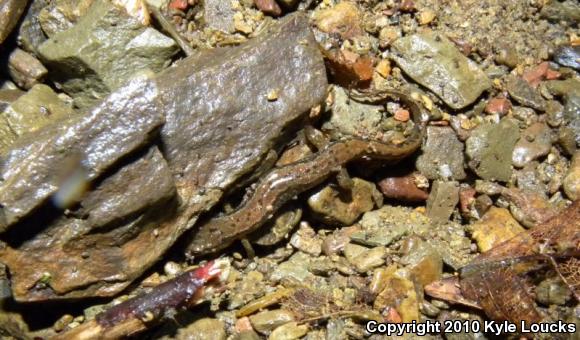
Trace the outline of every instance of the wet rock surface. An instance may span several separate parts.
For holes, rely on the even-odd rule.
[[[393,44],[394,52],[394,59],[401,69],[417,82],[426,87],[436,94],[448,105],[454,109],[460,109],[474,102],[482,93],[490,87],[490,81],[474,62],[463,56],[453,43],[446,38],[433,33],[423,33],[399,39]]]
[[[136,19],[129,16],[121,9],[106,1],[96,0],[77,24],[66,30],[56,33],[48,40],[38,47],[38,51],[44,63],[54,71],[49,74],[52,80],[60,84],[67,93],[74,98],[77,106],[84,108],[92,106],[112,91],[120,87],[140,72],[147,70],[158,72],[168,65],[170,57],[177,52],[177,46],[174,41],[150,27],[145,27]]]
[[[484,179],[495,180],[504,182],[509,181],[512,173],[511,163],[512,155],[515,145],[519,137],[519,130],[515,121],[505,117],[498,125],[487,124],[483,124],[474,129],[471,136],[466,142],[466,153],[469,158],[468,165],[477,175]]]
[[[423,153],[418,159],[416,165],[418,170],[429,179],[445,179],[460,180],[465,178],[463,144],[458,140],[456,135],[450,127],[429,127],[427,130],[427,139],[424,144]]]

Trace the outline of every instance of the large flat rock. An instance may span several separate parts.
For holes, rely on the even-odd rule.
[[[145,77],[132,82],[110,96],[104,101],[85,115],[74,115],[46,126],[39,130],[21,136],[6,153],[0,168],[0,232],[5,230],[46,202],[66,181],[66,166],[77,167],[83,171],[88,182],[99,177],[112,165],[132,151],[145,144],[164,121],[157,97],[157,89],[154,83]]]
[[[491,82],[482,70],[478,67],[476,63],[466,57],[457,49],[453,43],[443,36],[432,32],[416,34],[396,40],[393,45],[393,58],[400,68],[414,80],[432,91],[453,109],[461,109],[473,103],[483,92],[491,87]]]
[[[12,151],[13,155],[3,172],[12,176],[0,186],[0,196],[5,215],[11,218],[11,228],[1,236],[6,245],[0,252],[0,260],[9,266],[14,299],[21,301],[39,301],[114,295],[126,287],[157,261],[185,231],[193,227],[198,216],[213,207],[227,190],[246,178],[273,148],[279,147],[311,108],[325,100],[327,81],[323,60],[305,17],[298,14],[288,16],[256,38],[237,47],[206,51],[188,58],[168,69],[154,80],[116,91],[102,104],[77,121],[67,123],[60,128],[43,129],[36,138]],[[66,216],[44,201],[60,189],[54,179],[59,159],[52,150],[65,150],[61,159],[76,151],[93,180],[94,188],[83,197],[78,206],[70,208]],[[42,176],[28,176],[18,182],[16,157],[24,174],[36,173]],[[154,146],[146,152],[147,137],[153,134],[161,152]],[[154,130],[163,121],[158,113],[164,113],[166,122],[161,130]],[[276,100],[268,101],[272,89],[279,93]],[[44,217],[43,226],[30,222]],[[47,150],[48,156],[41,154],[39,150]]]

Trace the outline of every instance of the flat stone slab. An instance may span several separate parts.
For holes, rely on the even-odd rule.
[[[206,51],[185,59],[152,80],[146,79],[117,90],[99,106],[74,120],[41,129],[34,137],[12,149],[1,173],[5,181],[0,183],[0,200],[5,218],[3,228],[9,230],[1,236],[7,245],[0,252],[0,259],[9,265],[14,298],[19,301],[40,301],[115,295],[150,268],[188,229],[193,227],[199,215],[211,209],[229,189],[243,181],[262,161],[268,153],[287,141],[311,108],[323,102],[326,96],[327,83],[324,62],[305,16],[294,14],[286,17],[257,37],[240,46]],[[60,193],[59,165],[78,158],[94,187],[65,215],[47,203],[55,193]],[[34,227],[28,222],[45,217],[46,225]],[[277,100],[267,99],[272,90],[277,93]],[[159,146],[160,153],[152,144],[153,139]]]
[[[155,129],[159,128],[164,121],[157,99],[158,92],[153,82],[146,78],[137,79],[110,96],[98,106],[84,115],[73,115],[62,121],[57,121],[41,129],[22,136],[14,143],[6,154],[0,168],[0,232],[4,231],[47,201],[64,184],[66,175],[65,166],[77,167],[83,171],[86,181],[90,182],[100,176],[112,165],[132,151],[148,142]]]
[[[416,34],[396,40],[393,44],[393,58],[399,67],[414,80],[432,91],[453,109],[461,109],[473,103],[483,92],[491,87],[491,83],[489,79],[476,63],[466,57],[444,36],[430,32],[426,33]]]

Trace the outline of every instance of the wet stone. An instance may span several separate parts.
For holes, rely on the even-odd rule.
[[[56,0],[51,2],[39,11],[37,19],[42,30],[49,38],[60,32],[64,31],[71,28],[78,22],[81,17],[85,15],[95,0]]]
[[[460,180],[465,178],[463,144],[458,139],[452,128],[448,127],[443,127],[429,126],[427,129],[427,139],[422,148],[423,153],[417,160],[416,165],[418,170],[429,179],[445,179]]]
[[[10,34],[17,24],[21,16],[24,12],[27,6],[28,1],[22,0],[5,0],[0,3],[0,43],[4,42],[4,41]]]
[[[480,177],[487,180],[495,180],[505,182],[509,181],[512,173],[511,162],[513,152],[516,142],[519,137],[519,129],[515,121],[509,118],[503,118],[499,124],[494,124],[484,123],[473,130],[472,134],[466,142],[466,152],[469,158],[468,166]]]
[[[374,184],[358,178],[353,178],[353,183],[352,188],[348,189],[337,188],[331,185],[325,187],[308,198],[308,204],[311,210],[324,222],[330,224],[352,225],[362,214],[373,209],[378,196],[382,206],[382,197]]]
[[[413,35],[396,40],[393,44],[393,58],[400,68],[414,80],[426,87],[438,96],[453,109],[461,109],[472,103],[480,96],[482,92],[490,88],[491,83],[483,71],[472,61],[464,56],[453,43],[443,36],[432,33],[422,33]]]
[[[179,329],[175,338],[177,340],[204,340],[208,339],[215,340],[225,340],[227,337],[224,323],[218,319],[206,318],[198,320],[186,327]]]
[[[563,183],[564,192],[566,193],[566,196],[572,200],[576,200],[580,198],[580,151],[576,151],[572,159],[568,172],[565,177]]]
[[[571,298],[571,294],[564,282],[558,278],[549,278],[544,280],[538,284],[535,291],[536,295],[536,301],[546,306],[557,305],[565,305],[567,301]]]
[[[235,31],[234,24],[234,16],[235,12],[232,6],[231,1],[215,0],[205,0],[203,3],[204,8],[203,11],[203,16],[204,20],[208,27],[212,29],[229,33],[233,33]]]
[[[257,271],[250,271],[243,276],[241,282],[238,283],[230,293],[228,304],[228,309],[232,310],[240,307],[255,299],[258,296],[262,295],[265,288],[264,275]]]
[[[443,262],[439,252],[428,243],[420,238],[415,236],[405,240],[402,247],[404,255],[400,260],[400,264],[403,265],[415,282],[419,284],[422,287],[430,283],[440,279],[443,271]]]
[[[522,105],[528,107],[541,111],[545,111],[546,107],[546,102],[537,91],[533,88],[523,79],[519,77],[514,76],[510,76],[507,81],[506,88],[511,97],[517,102]]]
[[[385,278],[385,288],[376,298],[374,302],[374,308],[378,310],[383,310],[388,307],[395,308],[402,320],[402,322],[411,322],[414,320],[419,321],[420,319],[419,307],[420,301],[420,297],[416,292],[414,283],[406,277],[402,276],[398,271]]]
[[[519,140],[516,144],[513,152],[512,161],[514,166],[518,167],[522,167],[530,162],[548,154],[552,145],[552,133],[550,128],[544,123],[535,123],[522,132]]]
[[[354,231],[350,236],[351,240],[356,243],[371,246],[387,246],[392,243],[413,232],[418,233],[425,232],[431,225],[429,218],[417,212],[405,207],[399,207],[385,206],[380,209],[365,213],[359,223],[360,227],[360,231]]]
[[[316,233],[307,223],[303,222],[298,230],[290,239],[290,244],[294,247],[306,253],[316,256],[320,255],[322,251],[322,241],[316,234]]]
[[[562,46],[555,51],[553,59],[555,62],[563,66],[572,68],[578,71],[580,70],[580,46]]]
[[[432,188],[427,201],[426,213],[429,218],[435,222],[444,222],[448,221],[459,200],[459,187],[458,182],[451,182],[435,181]]]
[[[477,243],[480,252],[484,252],[489,250],[495,246],[515,236],[520,233],[526,230],[515,220],[507,209],[493,207],[483,216],[482,220],[479,221],[470,226],[472,236]]]
[[[522,169],[516,172],[516,177],[517,187],[520,189],[534,191],[544,195],[547,191],[547,185],[543,180],[539,170],[540,163],[534,161],[529,163]]]
[[[73,97],[76,105],[82,108],[90,107],[106,96],[110,92],[117,89],[141,71],[148,70],[158,72],[168,66],[170,59],[178,50],[174,41],[150,27],[143,26],[138,19],[128,16],[124,10],[104,0],[96,0],[84,16],[70,29],[57,33],[39,47],[40,56],[47,67],[51,69],[49,76],[62,86],[63,90]]]
[[[311,261],[310,257],[306,253],[299,252],[291,256],[289,260],[284,262],[277,266],[270,276],[270,280],[275,281],[287,281],[295,283],[300,283],[304,284],[305,282],[314,278],[314,276],[308,269],[309,264]]]
[[[11,52],[8,58],[8,72],[12,79],[20,88],[29,89],[38,83],[42,83],[48,71],[34,56],[18,48]]]
[[[30,5],[18,29],[19,41],[22,48],[27,52],[37,54],[37,49],[40,44],[44,42],[47,38],[40,25],[39,18],[40,11],[48,5],[52,1],[48,0],[34,0]]]
[[[449,223],[437,224],[421,235],[431,247],[437,251],[445,264],[456,270],[466,265],[472,260],[474,256],[471,251],[471,240],[467,237],[463,226],[455,222],[447,222]]]
[[[375,268],[380,266],[384,264],[387,253],[385,247],[375,247],[371,249],[361,246],[354,244],[349,243],[345,247],[343,251],[346,258],[354,267],[359,273],[364,273]]]
[[[268,338],[270,340],[293,340],[302,338],[307,333],[309,328],[308,325],[299,325],[295,322],[290,322],[278,327],[272,332]]]
[[[272,331],[280,326],[295,320],[294,314],[289,311],[281,309],[276,309],[278,310],[264,311],[254,315],[250,316],[250,321],[255,330],[260,333],[266,335]]]
[[[264,246],[271,246],[285,239],[288,235],[298,224],[302,216],[302,209],[298,208],[291,204],[290,206],[283,208],[277,212],[275,216],[255,233],[250,237],[253,239],[253,243]]]
[[[70,164],[79,164],[85,171],[85,179],[89,181],[94,180],[122,157],[147,142],[150,137],[150,133],[160,126],[164,121],[156,102],[157,89],[149,79],[137,79],[110,96],[104,101],[86,114],[70,116],[65,120],[48,125],[28,138],[21,138],[12,146],[3,163],[1,170],[3,181],[0,186],[0,201],[4,218],[0,225],[1,230],[21,219],[52,194],[57,192],[63,181],[62,177],[63,165]]]
[[[72,117],[75,113],[71,107],[62,101],[50,87],[39,83],[23,95],[19,97],[6,108],[0,115],[0,121],[2,133],[0,137],[0,152],[5,152],[11,144],[21,136],[27,133],[32,133],[39,130],[44,126],[52,122]]]
[[[411,174],[399,177],[388,177],[381,180],[378,183],[379,188],[386,198],[399,200],[407,202],[423,202],[427,200],[429,194],[423,189],[418,187],[417,182],[417,174]]]

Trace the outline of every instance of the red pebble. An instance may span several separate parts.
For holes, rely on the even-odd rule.
[[[510,101],[506,98],[502,97],[498,97],[491,99],[487,104],[485,108],[485,112],[489,114],[499,114],[503,116],[504,115],[510,110],[512,106]]]
[[[254,3],[259,10],[268,15],[275,16],[280,16],[282,13],[281,9],[275,0],[254,0]]]
[[[471,203],[475,201],[476,190],[474,188],[468,187],[466,188],[461,188],[459,194],[460,211],[463,213],[468,213],[470,210]]]
[[[409,120],[410,118],[410,113],[409,111],[405,109],[399,108],[394,114],[394,119],[398,121],[405,122]]]
[[[182,10],[183,10],[187,9],[188,5],[188,1],[186,0],[172,0],[170,4],[169,3],[169,8],[173,9]]]
[[[409,202],[423,202],[427,200],[428,196],[427,192],[417,187],[415,183],[413,174],[402,177],[389,177],[382,180],[378,183],[381,192],[388,198]]]

